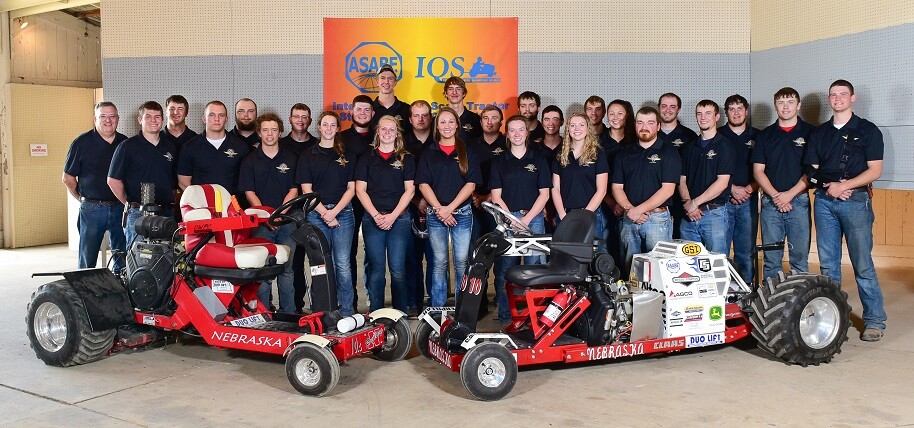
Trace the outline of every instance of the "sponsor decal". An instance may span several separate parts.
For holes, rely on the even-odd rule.
[[[677,317],[681,315],[682,313],[679,311],[673,311],[671,314],[671,316]]]
[[[727,319],[738,318],[742,316],[742,312],[740,311],[735,311],[733,312],[728,312],[726,313],[726,317]]]
[[[655,164],[662,159],[656,154],[650,155],[652,156],[647,157],[647,159],[650,163],[651,164]]]
[[[264,316],[260,314],[257,314],[243,318],[234,320],[228,324],[239,327],[251,327],[267,322]]]
[[[224,342],[260,346],[283,348],[282,340],[276,339],[270,337],[236,333],[228,332],[219,332],[217,331],[212,333],[211,339]]]
[[[624,344],[608,345],[590,348],[586,350],[588,360],[594,361],[592,360],[613,359],[623,357],[630,357],[644,354],[644,343],[628,343]]]
[[[713,149],[706,153],[707,159],[712,160],[714,156],[718,155],[717,154]]]
[[[704,306],[702,305],[687,305],[684,310],[687,314],[690,313],[703,313],[704,311]]]
[[[684,321],[687,322],[698,322],[703,320],[703,316],[702,312],[697,314],[693,314],[689,315],[686,316]]]
[[[721,344],[725,343],[724,333],[708,333],[710,334],[695,335],[686,337],[686,348],[691,348],[708,346]]]
[[[353,355],[359,354],[369,350],[377,348],[383,345],[385,336],[384,333],[384,329],[377,329],[369,332],[367,336],[361,335],[353,336],[350,340],[350,348],[352,351]]]
[[[311,276],[324,275],[326,274],[326,266],[327,265],[323,264],[322,265],[318,265],[310,267],[310,272]]]
[[[686,291],[675,292],[671,290],[668,296],[668,297],[673,299],[691,296],[693,295],[693,292],[691,291],[686,290]]]
[[[712,269],[710,260],[707,258],[702,258],[694,257],[687,263],[697,272],[708,272]]]
[[[438,361],[442,364],[449,368],[451,367],[451,356],[444,348],[439,345],[434,341],[428,340],[428,349],[429,353],[434,359]]]
[[[677,339],[671,339],[667,340],[657,341],[653,343],[653,351],[659,351],[682,348],[685,344],[685,338],[679,338]]]
[[[281,173],[288,173],[286,172],[290,169],[285,163],[281,163],[280,165],[275,168]]]
[[[679,272],[680,268],[680,263],[676,260],[669,260],[666,264],[666,266],[667,270],[671,273],[675,273]]]
[[[699,280],[699,277],[692,275],[687,272],[682,272],[681,274],[672,278],[673,283],[680,283],[688,285]]]
[[[156,320],[154,316],[148,315],[144,315],[142,319],[142,323],[146,325],[156,325]]]
[[[721,306],[713,306],[710,308],[709,315],[709,319],[712,321],[717,321],[723,318],[723,310]]]
[[[213,279],[211,287],[214,293],[228,293],[230,294],[235,292],[233,284],[227,281],[223,280]]]
[[[716,285],[710,285],[704,284],[706,285],[698,285],[697,289],[699,297],[714,297],[718,296],[717,288]]]
[[[701,246],[696,243],[690,243],[685,245],[681,248],[681,252],[685,255],[690,256],[695,256],[701,253]]]

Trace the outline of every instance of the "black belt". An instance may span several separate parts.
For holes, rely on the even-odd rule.
[[[80,200],[81,202],[85,202],[97,204],[112,207],[110,206],[115,206],[122,205],[119,200],[100,200],[82,197]]]
[[[708,211],[716,209],[724,206],[724,204],[716,203],[707,203],[697,207],[699,210],[704,211]]]

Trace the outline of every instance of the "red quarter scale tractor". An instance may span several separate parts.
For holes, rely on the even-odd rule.
[[[185,332],[199,336],[212,346],[286,356],[286,374],[292,386],[302,394],[320,396],[332,390],[339,380],[340,362],[368,352],[385,361],[401,360],[410,351],[412,335],[404,313],[388,308],[344,318],[338,312],[332,254],[321,231],[305,221],[308,212],[319,203],[315,193],[302,195],[273,210],[264,206],[240,210],[222,185],[196,185],[187,187],[180,201],[184,220],[179,227],[171,217],[154,215],[162,209],[150,203],[143,206],[144,215],[135,223],[138,236],[128,252],[123,276],[117,276],[105,268],[38,274],[45,276],[60,275],[64,278],[41,286],[33,295],[26,316],[29,340],[37,356],[50,366],[69,366],[93,362],[121,349],[140,347],[162,339],[166,332]],[[312,286],[310,292],[313,313],[303,315],[275,313],[256,297],[262,281],[275,279],[289,263],[289,247],[250,237],[251,230],[265,223],[275,226],[296,222],[293,238],[307,253],[311,268]]]
[[[510,393],[516,381],[519,366],[617,359],[732,343],[752,335],[763,350],[788,363],[806,366],[829,362],[847,339],[850,309],[846,295],[837,284],[822,275],[795,273],[746,284],[723,254],[709,253],[702,244],[678,240],[658,243],[650,252],[634,256],[629,282],[619,281],[619,272],[611,256],[595,249],[595,215],[587,210],[572,210],[561,222],[553,237],[533,235],[514,215],[486,201],[485,208],[497,219],[497,229],[475,241],[465,281],[459,287],[456,307],[427,308],[421,315],[415,341],[421,354],[459,373],[464,385],[471,395],[480,400],[499,400]],[[478,332],[476,322],[481,298],[486,292],[488,271],[497,257],[530,255],[550,253],[549,264],[514,266],[506,272],[506,290],[513,321],[499,332]],[[754,258],[757,263],[757,252],[782,247],[784,242],[757,246]]]

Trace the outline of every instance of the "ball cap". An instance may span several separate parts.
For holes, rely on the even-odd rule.
[[[397,74],[391,65],[387,64],[383,64],[385,65],[381,66],[377,73],[378,76],[387,71],[388,72],[392,73],[394,76],[394,78],[397,78]]]

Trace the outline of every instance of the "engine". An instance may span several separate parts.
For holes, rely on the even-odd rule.
[[[126,284],[134,306],[138,309],[146,311],[158,310],[162,306],[163,300],[170,288],[173,280],[173,271],[176,258],[171,240],[172,235],[177,228],[174,218],[155,215],[144,215],[135,222],[137,237],[126,258]]]

